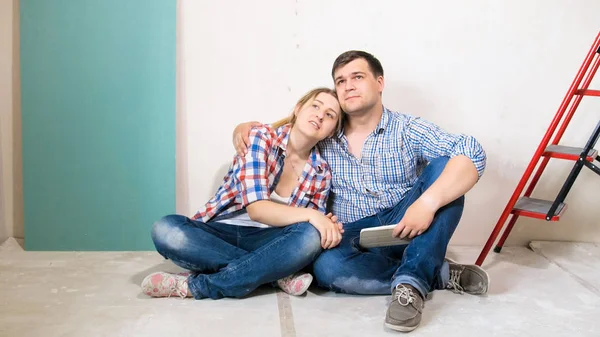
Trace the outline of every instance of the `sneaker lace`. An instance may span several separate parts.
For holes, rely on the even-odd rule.
[[[188,284],[187,278],[183,277],[175,277],[173,283],[172,281],[170,287],[169,291],[169,295],[166,297],[169,298],[174,294],[175,294],[181,298],[186,298],[187,296],[187,291],[184,289],[187,289],[187,282]]]
[[[446,288],[451,290],[456,293],[461,294],[465,293],[463,288],[460,284],[460,277],[462,273],[462,269],[460,270],[456,270],[456,269],[450,271],[450,277],[449,282]]]
[[[401,284],[398,284],[395,289],[396,289],[394,300],[397,300],[400,305],[405,306],[406,306],[412,303],[416,300],[415,295],[412,290]]]

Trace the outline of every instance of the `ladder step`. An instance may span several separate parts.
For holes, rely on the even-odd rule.
[[[553,201],[539,199],[527,197],[521,197],[517,202],[513,208],[512,213],[517,215],[540,219],[546,219],[546,215],[553,203]],[[557,208],[551,221],[558,221],[566,209],[567,208],[565,203],[561,203]]]
[[[571,160],[575,161],[579,159],[581,152],[583,152],[583,148],[578,147],[574,147],[559,145],[551,145],[546,147],[545,151],[541,156],[550,157]],[[593,162],[598,153],[597,149],[592,149],[588,152],[587,161]]]
[[[591,96],[600,96],[600,90],[595,90],[587,89],[585,90],[579,89],[577,90],[576,91],[576,95]]]

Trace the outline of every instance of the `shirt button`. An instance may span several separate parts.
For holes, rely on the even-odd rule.
[[[378,192],[374,191],[368,189],[365,189],[366,192],[371,194],[372,196],[377,197],[377,193]]]

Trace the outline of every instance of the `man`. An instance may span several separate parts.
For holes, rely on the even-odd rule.
[[[313,265],[313,272],[319,286],[338,292],[353,294],[393,294],[385,319],[386,327],[399,331],[412,331],[419,325],[425,299],[432,290],[449,289],[459,293],[486,294],[489,283],[487,272],[475,265],[461,265],[445,258],[448,244],[461,218],[464,204],[464,196],[477,182],[484,172],[486,155],[480,144],[472,137],[459,134],[452,134],[421,118],[391,111],[383,106],[384,73],[380,62],[372,55],[363,51],[348,51],[338,56],[333,65],[332,75],[340,104],[347,115],[343,130],[336,136],[319,142],[320,152],[332,168],[333,178],[330,200],[332,211],[345,226],[341,243],[335,248],[322,252]],[[361,229],[394,224],[393,237],[413,239],[408,245],[364,249],[358,245]],[[252,123],[244,123],[234,130],[234,142],[239,153],[245,150],[244,139]]]

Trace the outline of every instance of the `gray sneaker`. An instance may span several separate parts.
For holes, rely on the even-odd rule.
[[[406,284],[398,284],[392,294],[392,300],[386,313],[385,326],[396,331],[407,332],[414,330],[420,324],[422,311],[424,306],[424,302],[418,290],[416,290],[413,286]]]
[[[489,286],[489,276],[487,272],[477,265],[462,265],[450,259],[446,258],[449,264],[450,277],[449,282],[446,288],[456,293],[462,294],[465,292],[469,294],[478,295],[486,294]]]

